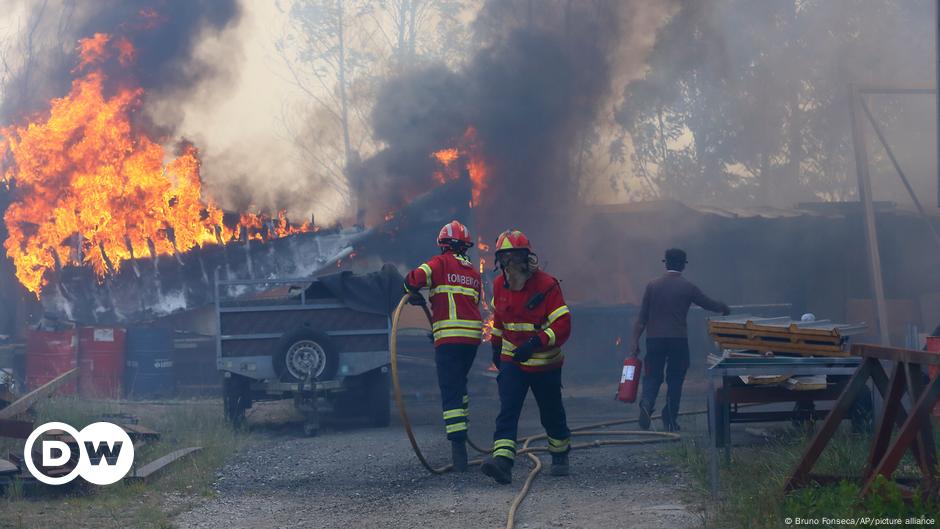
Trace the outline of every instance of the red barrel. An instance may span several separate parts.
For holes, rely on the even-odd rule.
[[[29,390],[35,389],[77,366],[78,341],[76,329],[61,331],[49,331],[31,330],[27,332],[26,357],[26,384]],[[76,386],[73,381],[58,388],[58,394],[75,394]]]
[[[84,397],[99,398],[119,398],[122,394],[122,387],[125,358],[125,343],[126,331],[120,328],[112,327],[83,327],[78,330],[79,352],[79,394]]]

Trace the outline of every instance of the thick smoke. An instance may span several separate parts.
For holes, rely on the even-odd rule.
[[[213,79],[226,72],[227,64],[214,64],[200,60],[195,52],[197,45],[208,35],[219,33],[235,24],[242,12],[237,0],[155,0],[130,2],[121,0],[97,0],[89,2],[77,2],[65,0],[44,0],[31,3],[23,45],[29,56],[10,81],[0,108],[0,117],[4,123],[47,108],[49,99],[63,95],[68,91],[77,57],[76,47],[79,40],[100,33],[126,37],[136,48],[135,60],[127,74],[154,99],[184,97],[208,80]]]
[[[625,3],[614,0],[591,2],[488,2],[482,9],[474,26],[480,49],[460,72],[452,72],[439,65],[405,73],[384,85],[373,113],[374,136],[389,146],[355,170],[360,206],[368,221],[404,204],[410,195],[429,186],[435,165],[429,153],[453,146],[468,126],[474,126],[491,173],[475,216],[475,229],[490,243],[500,230],[513,226],[530,232],[540,250],[548,250],[552,241],[567,240],[580,207],[577,168],[578,151],[585,134],[589,135],[601,103],[606,99],[611,83],[611,59],[621,36]]]

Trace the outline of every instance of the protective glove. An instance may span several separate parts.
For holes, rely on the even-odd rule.
[[[415,306],[426,306],[426,300],[420,292],[420,288],[412,286],[406,281],[403,285],[406,292],[410,293],[411,295],[408,300],[408,303]]]
[[[497,368],[500,367],[501,357],[501,342],[499,343],[495,340],[491,340],[490,344],[492,349],[492,362]]]
[[[408,299],[408,303],[415,306],[426,306],[427,302],[423,295],[418,292],[412,292],[410,297]]]
[[[522,345],[516,348],[514,352],[514,360],[521,363],[530,359],[535,351],[536,348],[540,348],[542,345],[541,341],[537,335],[535,335]]]

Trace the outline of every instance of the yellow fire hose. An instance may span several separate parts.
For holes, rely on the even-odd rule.
[[[648,437],[644,439],[615,439],[572,444],[571,449],[595,448],[603,446],[648,444],[652,443],[676,441],[680,439],[679,434],[666,432],[620,430],[620,431],[593,429],[636,422],[636,418],[603,422],[583,426],[572,429],[572,436],[629,436]],[[404,428],[414,451],[421,464],[432,474],[442,474],[452,469],[452,464],[434,468],[426,459],[419,447],[408,416],[402,395],[397,362],[397,334],[401,311],[407,303],[410,294],[405,294],[401,299],[393,315],[390,336],[391,370],[394,396]],[[548,447],[529,447],[532,442],[547,439],[546,433],[522,438],[523,446],[516,455],[526,455],[534,465],[526,479],[522,488],[511,503],[506,525],[506,529],[513,529],[516,512],[528,493],[534,480],[540,472],[543,466],[540,459],[535,454],[539,452],[548,452]],[[469,442],[470,446],[479,452],[485,454],[489,452]],[[470,465],[481,465],[484,459],[477,459],[469,462]],[[679,415],[687,415],[705,413],[700,411],[684,412]],[[431,318],[430,312],[425,305],[424,310],[430,322]]]

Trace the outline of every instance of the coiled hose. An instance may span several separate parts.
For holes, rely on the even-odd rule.
[[[677,441],[681,438],[677,433],[636,430],[596,430],[596,429],[636,422],[636,418],[609,421],[586,425],[572,429],[571,436],[624,436],[645,437],[640,439],[616,439],[598,440],[570,445],[572,450],[606,446],[646,444]],[[391,368],[394,397],[404,428],[414,452],[421,464],[432,474],[443,474],[453,469],[451,464],[433,468],[419,447],[403,400],[399,376],[397,358],[397,338],[400,315],[411,294],[404,294],[393,313],[390,335]],[[536,453],[549,451],[547,447],[537,446],[529,446],[534,442],[547,439],[546,433],[522,438],[522,448],[516,455],[526,455],[533,464],[522,488],[511,503],[507,519],[506,529],[513,529],[516,513],[529,491],[534,480],[541,471],[543,465]],[[473,449],[482,454],[489,453],[468,439],[468,443]],[[470,465],[481,465],[484,459],[476,459],[469,462]],[[431,321],[431,315],[427,306],[423,306],[426,317]],[[682,412],[680,415],[700,414],[704,411]]]

